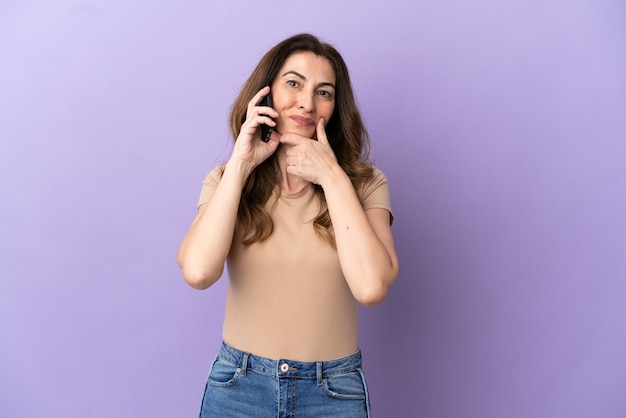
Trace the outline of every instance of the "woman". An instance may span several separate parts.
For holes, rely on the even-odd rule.
[[[392,217],[386,177],[367,161],[368,137],[355,103],[346,65],[336,49],[308,34],[293,36],[275,46],[263,57],[238,96],[231,114],[231,128],[235,143],[228,162],[212,170],[203,183],[197,215],[181,245],[178,260],[185,280],[194,288],[206,289],[220,278],[227,261],[229,276],[223,334],[224,343],[208,377],[200,416],[239,417],[328,416],[369,417],[369,403],[358,346],[358,302],[368,307],[381,303],[399,271],[391,230]],[[261,137],[262,124],[273,129],[266,143]],[[259,105],[265,96],[271,96],[273,106]]]

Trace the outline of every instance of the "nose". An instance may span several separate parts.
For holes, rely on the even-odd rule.
[[[299,95],[298,100],[299,108],[307,112],[313,112],[315,109],[315,104],[314,100],[313,93],[302,90]]]

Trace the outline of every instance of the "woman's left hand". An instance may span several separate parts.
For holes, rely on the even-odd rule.
[[[317,140],[290,133],[281,136],[280,142],[291,146],[287,151],[287,173],[296,175],[312,183],[323,185],[325,178],[332,173],[333,169],[338,167],[337,159],[330,145],[325,132],[325,123],[322,117],[316,125],[316,130]]]

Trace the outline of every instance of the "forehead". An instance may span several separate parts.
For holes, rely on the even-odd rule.
[[[309,79],[314,79],[318,82],[329,82],[334,83],[336,79],[336,75],[332,65],[328,59],[324,57],[316,55],[309,51],[299,51],[290,55],[285,61],[279,72],[279,77],[289,71],[295,71],[303,75]]]

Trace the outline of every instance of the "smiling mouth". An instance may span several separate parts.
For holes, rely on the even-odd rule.
[[[297,123],[298,125],[307,127],[315,125],[315,121],[311,118],[294,115],[289,117],[291,119]]]

